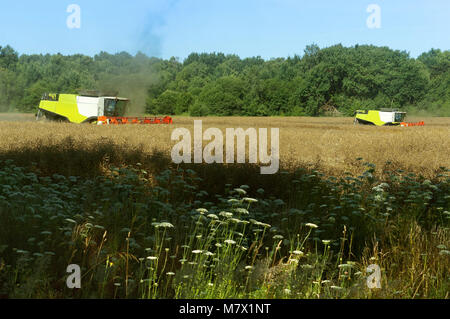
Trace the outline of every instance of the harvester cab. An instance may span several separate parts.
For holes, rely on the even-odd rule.
[[[173,119],[167,116],[163,118],[155,117],[146,118],[132,117],[125,117],[130,100],[126,98],[111,96],[78,95],[74,94],[44,94],[41,100],[36,117],[37,120],[44,117],[50,120],[63,122],[80,123],[111,124],[158,124],[160,123],[171,124]]]
[[[423,126],[425,122],[409,123],[404,122],[407,113],[394,109],[382,109],[380,110],[357,110],[355,113],[354,124],[360,124],[382,126]]]
[[[120,117],[125,115],[127,110],[128,105],[130,101],[129,99],[117,97],[103,97],[103,104],[101,100],[99,105],[103,105],[103,114],[101,115],[115,117]],[[99,117],[101,114],[101,108],[99,111]]]

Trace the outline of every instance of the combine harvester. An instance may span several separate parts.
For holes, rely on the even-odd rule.
[[[170,116],[160,117],[124,117],[127,110],[129,99],[117,97],[68,94],[44,94],[41,100],[36,117],[36,121],[44,117],[47,119],[55,121],[77,123],[88,123],[101,125],[104,124],[172,124],[173,120]]]
[[[354,124],[360,124],[382,126],[400,126],[404,127],[409,126],[424,126],[424,121],[413,123],[403,122],[406,116],[406,112],[402,112],[395,109],[382,109],[380,110],[356,110],[355,115]]]

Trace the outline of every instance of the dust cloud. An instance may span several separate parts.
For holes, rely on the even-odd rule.
[[[101,80],[99,84],[100,91],[105,95],[110,95],[122,97],[130,99],[130,102],[128,107],[127,116],[140,116],[146,114],[146,100],[149,87],[157,83],[157,77],[149,70],[146,72],[121,75],[109,76]]]

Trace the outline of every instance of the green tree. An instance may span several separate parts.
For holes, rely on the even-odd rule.
[[[205,86],[198,98],[199,102],[203,103],[203,105],[207,105],[212,114],[222,116],[240,115],[242,112],[245,88],[245,83],[237,77],[229,76],[220,78],[216,81],[212,82]]]

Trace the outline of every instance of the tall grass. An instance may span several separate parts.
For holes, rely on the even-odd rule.
[[[449,179],[444,168],[435,176],[429,179],[395,170],[389,170],[380,175],[375,174],[376,167],[359,159],[360,176],[329,177],[317,171],[301,168],[269,176],[248,173],[247,183],[240,183],[243,171],[258,171],[256,167],[178,166],[169,165],[159,158],[159,164],[151,167],[143,164],[116,166],[101,160],[102,156],[93,156],[99,169],[89,176],[50,174],[37,164],[26,168],[17,165],[11,160],[2,160],[0,174],[0,294],[10,298],[380,298],[448,298],[449,284]],[[82,271],[82,289],[69,289],[66,285],[66,267],[70,264],[79,264]],[[369,289],[366,284],[367,268],[371,264],[380,265],[382,275],[382,289]],[[53,153],[48,148],[43,156]]]

